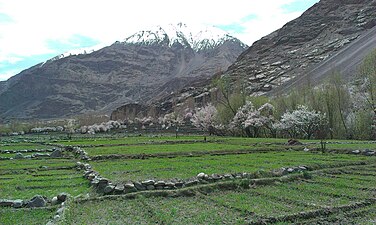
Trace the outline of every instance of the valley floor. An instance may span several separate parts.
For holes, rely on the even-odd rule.
[[[2,138],[0,142],[0,224],[178,224],[376,224],[376,142],[328,140],[326,151],[320,150],[320,142],[315,140],[302,141],[302,145],[289,146],[286,139],[263,139],[220,137],[186,136],[175,137],[166,135],[123,136],[119,135],[74,136],[71,140],[66,140],[64,135],[49,135]],[[1,199],[16,200],[24,200],[24,204],[36,195],[46,196],[47,201],[43,207],[37,208],[2,206]],[[63,192],[68,194],[67,201],[56,203],[53,198]]]

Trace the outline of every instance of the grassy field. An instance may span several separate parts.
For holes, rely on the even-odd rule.
[[[71,196],[60,224],[229,224],[258,224],[262,223],[289,224],[293,223],[304,224],[376,224],[376,157],[348,154],[340,154],[341,150],[355,150],[376,149],[376,143],[369,142],[332,140],[326,145],[329,150],[335,149],[340,151],[336,153],[323,153],[319,151],[303,151],[304,148],[314,149],[321,147],[318,140],[303,140],[304,146],[286,146],[287,139],[262,139],[207,136],[207,142],[203,142],[203,136],[180,136],[166,135],[132,136],[126,137],[122,134],[117,136],[83,136],[75,135],[72,140],[64,140],[64,136],[34,135],[19,137],[15,139],[8,138],[0,140],[0,157],[14,157],[15,153],[7,154],[1,150],[52,149],[53,145],[82,147],[91,157],[112,155],[145,156],[102,160],[96,159],[86,162],[67,153],[68,158],[54,159],[49,158],[6,160],[0,160],[0,199],[20,199],[27,200],[38,194],[51,198],[62,192],[66,192]],[[310,169],[307,176],[293,178],[283,182],[278,180],[260,185],[250,185],[252,181],[242,180],[228,180],[223,183],[204,184],[171,191],[157,191],[139,192],[131,196],[127,195],[104,197],[90,189],[89,183],[75,167],[77,161],[90,164],[93,169],[116,184],[127,181],[187,179],[194,177],[201,172],[208,174],[220,174],[245,172],[254,174],[258,178],[271,177],[271,171],[286,168],[305,165]],[[55,214],[57,208],[27,209],[17,209],[0,207],[0,224],[46,224]],[[89,196],[91,200],[81,199],[85,196]],[[33,153],[22,153],[26,155]]]
[[[375,201],[363,207],[358,207],[355,203],[374,198],[375,192],[360,190],[359,185],[363,185],[362,181],[351,182],[346,186],[341,185],[341,178],[333,178],[330,186],[320,185],[327,180],[325,173],[314,174],[312,179],[264,186],[257,186],[250,189],[226,190],[218,190],[208,193],[197,192],[194,196],[170,198],[158,197],[146,198],[142,196],[132,200],[126,199],[112,200],[108,199],[78,203],[72,203],[70,210],[65,221],[69,224],[104,224],[109,221],[113,224],[148,224],[157,222],[163,224],[232,224],[259,223],[263,221],[273,221],[282,224],[298,223],[303,224],[314,224],[320,221],[328,221],[332,223],[343,224],[353,223],[358,224],[374,224],[376,209]],[[372,180],[368,185],[375,186],[376,180]],[[316,212],[317,216],[309,215],[309,212]],[[351,210],[343,210],[346,206],[350,206]],[[352,215],[358,215],[359,212],[364,214],[357,217]]]
[[[290,152],[280,152],[262,153],[213,156],[209,155],[198,157],[153,158],[144,159],[124,160],[120,159],[114,160],[96,161],[91,163],[94,169],[104,176],[116,181],[137,180],[142,180],[154,178],[164,179],[179,178],[185,179],[195,176],[199,173],[203,172],[207,174],[220,173],[231,173],[265,171],[269,171],[273,169],[277,169],[283,167],[291,167],[304,165],[309,166],[313,166],[339,164],[349,162],[359,162],[363,161],[367,162],[372,159],[366,157],[347,155],[318,154],[292,151]]]
[[[75,161],[63,159],[51,159],[29,160],[24,159],[20,160],[3,161],[0,165],[0,199],[29,199],[38,194],[51,198],[62,192],[66,192],[74,196],[87,193],[89,190],[89,186],[86,180],[82,177],[82,173],[74,169]]]
[[[56,207],[52,207],[54,208],[46,209],[40,209],[36,208],[30,209],[18,209],[4,208],[0,208],[0,223],[3,225],[11,225],[15,224],[24,225],[37,225],[46,224],[54,215],[56,211]]]

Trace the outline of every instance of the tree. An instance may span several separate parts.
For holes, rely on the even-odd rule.
[[[217,98],[218,106],[218,118],[222,124],[228,124],[236,114],[238,109],[244,105],[246,101],[246,96],[244,87],[244,83],[239,80],[232,82],[228,76],[223,76],[213,81],[219,94]]]
[[[174,112],[167,114],[163,117],[162,122],[167,128],[170,127],[174,127],[175,129],[176,138],[178,137],[179,127],[184,124],[184,118],[179,115],[178,113]]]
[[[217,110],[213,105],[209,103],[208,105],[200,109],[197,109],[195,114],[192,116],[191,121],[194,126],[204,131],[209,132],[209,135],[213,134],[214,132],[215,127],[217,123]]]
[[[244,134],[244,130],[247,133],[244,129],[244,123],[247,119],[249,114],[254,111],[254,107],[252,103],[253,102],[247,101],[245,105],[239,108],[235,115],[230,123],[230,128],[235,134],[239,133],[243,135]]]
[[[76,133],[75,132],[75,128],[74,130],[75,126],[75,120],[73,119],[69,119],[68,118],[67,123],[65,126],[65,130],[67,134],[67,138],[70,139],[72,138],[72,134]]]
[[[372,111],[374,116],[372,126],[373,131],[372,138],[376,140],[376,49],[366,57],[363,61],[359,69],[358,75],[358,79],[357,83],[358,93],[360,93],[365,101],[365,106],[371,111]]]
[[[240,130],[244,135],[243,131],[248,136],[258,137],[260,133],[260,129],[264,127],[268,128],[272,128],[271,123],[273,116],[272,116],[274,108],[270,103],[266,103],[261,106],[257,109],[256,109],[251,101],[248,101],[244,106],[239,109],[230,124],[230,128],[233,130],[238,131]]]
[[[291,137],[295,138],[300,135],[308,139],[310,139],[312,136],[318,129],[322,123],[322,121],[326,118],[324,114],[314,111],[310,111],[307,106],[300,105],[297,109],[291,112],[287,112],[282,116],[281,121],[281,128],[289,133]]]
[[[261,128],[265,128],[272,129],[272,121],[274,120],[273,116],[274,106],[269,103],[265,103],[259,108],[250,112],[243,124],[244,128],[248,131],[252,130],[253,137],[259,137]]]

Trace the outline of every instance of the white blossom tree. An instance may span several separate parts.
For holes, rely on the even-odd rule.
[[[321,126],[326,120],[325,114],[318,112],[309,110],[307,106],[299,105],[297,109],[291,112],[287,112],[282,115],[281,120],[280,128],[288,132],[291,137],[296,137],[300,135],[308,139],[310,139],[312,136]]]
[[[175,112],[171,112],[173,113],[166,114],[164,117],[160,118],[159,117],[159,122],[162,123],[162,128],[170,129],[168,128],[173,127],[175,128],[176,139],[178,136],[179,128],[185,123],[184,118],[177,113]]]
[[[69,119],[68,118],[67,123],[65,126],[65,130],[67,134],[67,138],[70,139],[72,138],[72,134],[76,133],[75,132],[75,120],[73,119]]]
[[[194,126],[205,131],[209,132],[209,135],[213,134],[214,129],[217,125],[217,110],[213,105],[209,103],[208,105],[200,109],[196,110],[196,113],[192,116],[191,121]]]
[[[259,108],[257,110],[255,109],[248,114],[247,118],[244,122],[243,125],[249,136],[251,135],[250,131],[252,130],[253,137],[259,137],[261,127],[262,128],[273,129],[272,122],[274,119],[273,115],[274,107],[270,103],[266,103]]]
[[[259,108],[255,108],[252,102],[248,101],[244,106],[239,109],[230,124],[230,127],[232,130],[245,132],[247,136],[258,137],[260,132],[261,128],[265,128],[272,129],[272,124],[270,123],[274,120],[273,113],[274,107],[270,103],[266,103]]]
[[[245,105],[240,108],[239,108],[234,117],[230,123],[229,128],[235,133],[243,133],[244,131],[244,123],[247,119],[249,114],[250,114],[254,111],[254,107],[252,103],[253,102],[247,101]]]

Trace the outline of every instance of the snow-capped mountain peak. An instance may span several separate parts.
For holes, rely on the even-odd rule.
[[[175,43],[179,43],[185,47],[189,47],[196,51],[213,48],[224,43],[225,41],[230,40],[237,40],[237,39],[224,31],[214,27],[189,27],[183,23],[178,23],[177,25],[169,24],[168,26],[164,27],[159,26],[153,29],[138,32],[125,39],[123,43],[142,44],[144,45],[159,44],[171,46]]]

